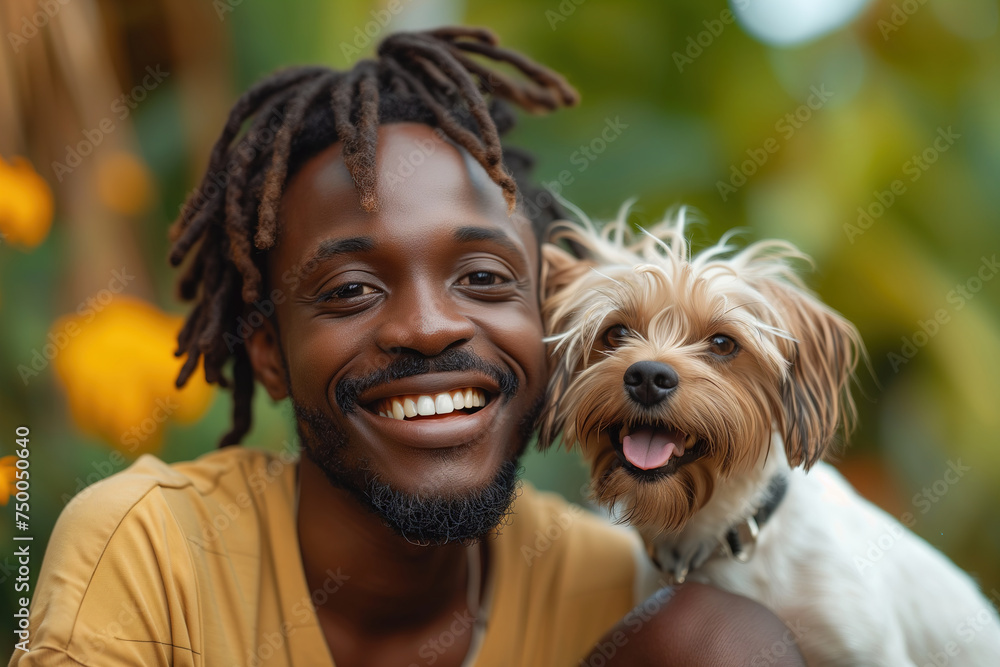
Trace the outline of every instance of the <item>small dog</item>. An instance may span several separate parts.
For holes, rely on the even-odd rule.
[[[774,611],[794,632],[796,642],[811,666],[1000,665],[1000,618],[969,576],[890,516],[860,497],[832,467],[822,462],[843,426],[848,431],[856,413],[848,388],[864,349],[855,327],[807,291],[791,264],[808,258],[785,241],[762,241],[737,250],[728,234],[717,244],[691,257],[684,235],[686,209],[639,237],[626,228],[627,205],[600,233],[582,213],[583,224],[559,223],[543,250],[544,317],[551,351],[550,401],[542,418],[539,446],[549,447],[561,432],[565,446],[580,445],[591,467],[594,498],[619,519],[638,527],[655,563],[676,583],[697,579],[757,600]],[[563,240],[586,258],[580,260],[554,244]],[[772,664],[774,655],[757,655],[750,665]]]

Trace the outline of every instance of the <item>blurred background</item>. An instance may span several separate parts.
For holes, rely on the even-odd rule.
[[[257,78],[280,66],[317,62],[341,68],[372,52],[377,41],[391,31],[454,23],[490,26],[509,45],[562,72],[582,92],[581,106],[546,117],[525,118],[508,141],[538,155],[537,175],[597,219],[607,219],[627,197],[638,197],[631,220],[649,225],[674,203],[695,205],[706,221],[692,230],[697,243],[708,243],[733,226],[746,228],[745,238],[780,237],[796,243],[817,261],[807,281],[831,305],[859,326],[875,372],[859,377],[860,425],[835,463],[863,493],[956,561],[1000,599],[1000,339],[1000,43],[996,0],[732,0],[659,2],[655,0],[510,0],[504,3],[446,0],[285,0],[3,0],[0,19],[0,496],[0,618],[10,619],[15,596],[13,452],[16,426],[30,427],[32,582],[50,529],[69,497],[149,451],[172,462],[211,451],[229,423],[230,396],[196,381],[179,393],[172,386],[180,363],[171,356],[184,307],[176,298],[166,258],[166,230],[206,166],[208,153],[236,96]],[[575,453],[531,454],[525,460],[527,479],[578,500],[587,475]],[[277,450],[294,438],[290,410],[257,392],[254,427],[245,444]],[[11,633],[1,634],[0,654],[10,654]]]

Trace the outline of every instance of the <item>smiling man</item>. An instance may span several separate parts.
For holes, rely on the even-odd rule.
[[[175,230],[174,263],[194,256],[181,283],[181,295],[197,301],[178,339],[186,358],[180,385],[202,364],[208,379],[234,388],[234,426],[220,450],[191,463],[168,465],[148,455],[67,506],[51,539],[31,614],[32,650],[11,659],[18,665],[472,665],[743,664],[784,639],[785,627],[756,604],[704,587],[688,586],[641,603],[649,568],[636,537],[550,495],[518,487],[517,463],[530,437],[546,383],[539,303],[539,232],[555,214],[525,179],[526,159],[500,146],[499,137],[513,122],[503,98],[537,112],[573,103],[576,93],[557,75],[497,45],[487,31],[458,28],[391,36],[380,46],[378,60],[361,62],[348,72],[305,67],[280,72],[256,85],[236,103],[199,190],[192,195]],[[248,430],[255,380],[276,400],[291,399],[300,436],[301,458],[234,446]],[[522,83],[487,69],[470,54],[510,63],[528,78]],[[271,118],[282,122],[266,140]]]
[[[394,165],[421,150],[421,164],[403,184],[379,188],[377,212],[363,210],[337,143],[311,160],[289,185],[282,200],[282,219],[293,220],[268,258],[268,275],[280,275],[298,265],[314,267],[286,302],[278,306],[273,326],[250,338],[250,358],[273,399],[291,394],[306,456],[302,469],[321,471],[332,484],[320,484],[318,490],[345,492],[383,516],[396,530],[415,542],[443,542],[479,538],[498,524],[514,498],[515,463],[526,442],[542,396],[545,357],[537,342],[543,336],[538,309],[538,245],[528,219],[518,216],[508,219],[506,203],[483,169],[425,125],[401,122],[378,129],[377,165]],[[320,505],[331,501],[324,492]]]

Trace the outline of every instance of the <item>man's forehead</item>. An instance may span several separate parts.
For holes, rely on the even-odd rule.
[[[435,196],[445,196],[484,216],[501,222],[507,219],[506,204],[500,188],[489,176],[480,164],[465,150],[448,140],[440,130],[416,123],[398,123],[380,127],[376,153],[378,181],[376,191],[380,206],[407,205]]]
[[[485,230],[491,229],[523,247],[532,258],[537,256],[537,244],[529,220],[519,213],[509,214],[501,189],[470,154],[444,138],[439,130],[417,123],[395,123],[379,127],[376,153],[377,209],[369,213],[362,209],[357,189],[344,162],[342,142],[338,142],[311,158],[290,181],[282,200],[282,231],[278,246],[295,245],[300,249],[299,261],[318,253],[327,254],[321,244],[347,237],[364,236],[380,221],[390,219],[397,225],[424,225],[435,221]]]

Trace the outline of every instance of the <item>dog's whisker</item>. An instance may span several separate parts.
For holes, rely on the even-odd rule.
[[[620,287],[625,287],[624,284],[602,272],[595,268],[591,268],[592,272],[605,278]]]
[[[731,312],[740,308],[744,308],[751,305],[760,305],[764,303],[760,301],[751,301],[749,302],[742,303],[731,307],[725,310],[722,314],[727,314]]]
[[[590,217],[585,212],[559,193],[553,192],[556,199],[560,204],[571,211],[581,223],[585,225],[590,230],[596,233],[596,227]]]

